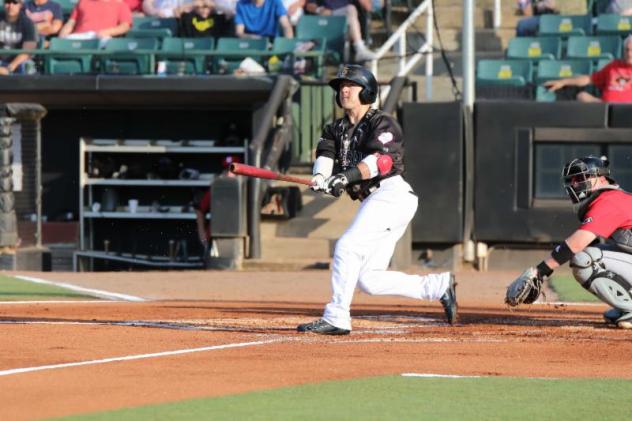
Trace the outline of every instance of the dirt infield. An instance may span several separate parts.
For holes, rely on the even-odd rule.
[[[295,325],[319,316],[328,294],[328,272],[322,271],[296,273],[193,272],[90,274],[47,274],[46,278],[158,300],[139,303],[120,302],[0,304],[0,399],[4,419],[29,419],[67,415],[192,398],[222,395],[330,380],[412,372],[467,375],[550,377],[605,377],[632,378],[632,363],[621,357],[632,352],[632,332],[605,327],[600,314],[607,307],[542,304],[511,313],[500,303],[505,284],[515,273],[480,274],[475,272],[459,274],[460,323],[452,328],[445,324],[439,303],[417,303],[411,300],[359,295],[353,308],[354,330],[349,336],[335,338],[294,333]]]

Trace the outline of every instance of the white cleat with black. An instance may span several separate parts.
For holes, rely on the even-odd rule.
[[[456,293],[456,289],[457,283],[456,283],[454,274],[451,273],[450,276],[448,288],[444,294],[440,299],[440,301],[444,309],[448,323],[452,325],[458,321],[458,307]]]

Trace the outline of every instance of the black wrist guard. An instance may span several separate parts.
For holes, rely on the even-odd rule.
[[[357,166],[352,168],[351,168],[344,172],[343,173],[349,184],[362,180],[362,174],[359,168]]]
[[[537,265],[536,269],[539,277],[541,278],[548,277],[553,273],[553,269],[550,268],[545,262],[546,261],[543,261]]]
[[[562,265],[567,262],[571,260],[574,254],[569,247],[565,240],[564,242],[555,247],[555,248],[551,254],[552,258],[560,265]]]

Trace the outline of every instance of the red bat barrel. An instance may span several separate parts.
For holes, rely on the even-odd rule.
[[[230,171],[235,174],[259,178],[266,179],[277,180],[296,183],[311,186],[312,184],[310,180],[292,176],[281,174],[277,172],[248,165],[239,163],[233,163],[230,167]]]

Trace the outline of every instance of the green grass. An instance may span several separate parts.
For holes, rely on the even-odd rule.
[[[217,398],[201,399],[66,418],[64,420],[240,420],[315,420],[420,420],[549,420],[558,419],[611,420],[628,419],[632,410],[632,381],[577,379],[549,380],[499,377],[452,379],[389,376],[309,385]]]
[[[599,302],[599,299],[586,290],[571,276],[553,276],[550,281],[551,288],[557,293],[560,301],[573,302]]]
[[[0,301],[56,300],[63,299],[94,299],[94,297],[84,294],[79,293],[63,288],[50,285],[38,284],[3,275],[0,274]]]

